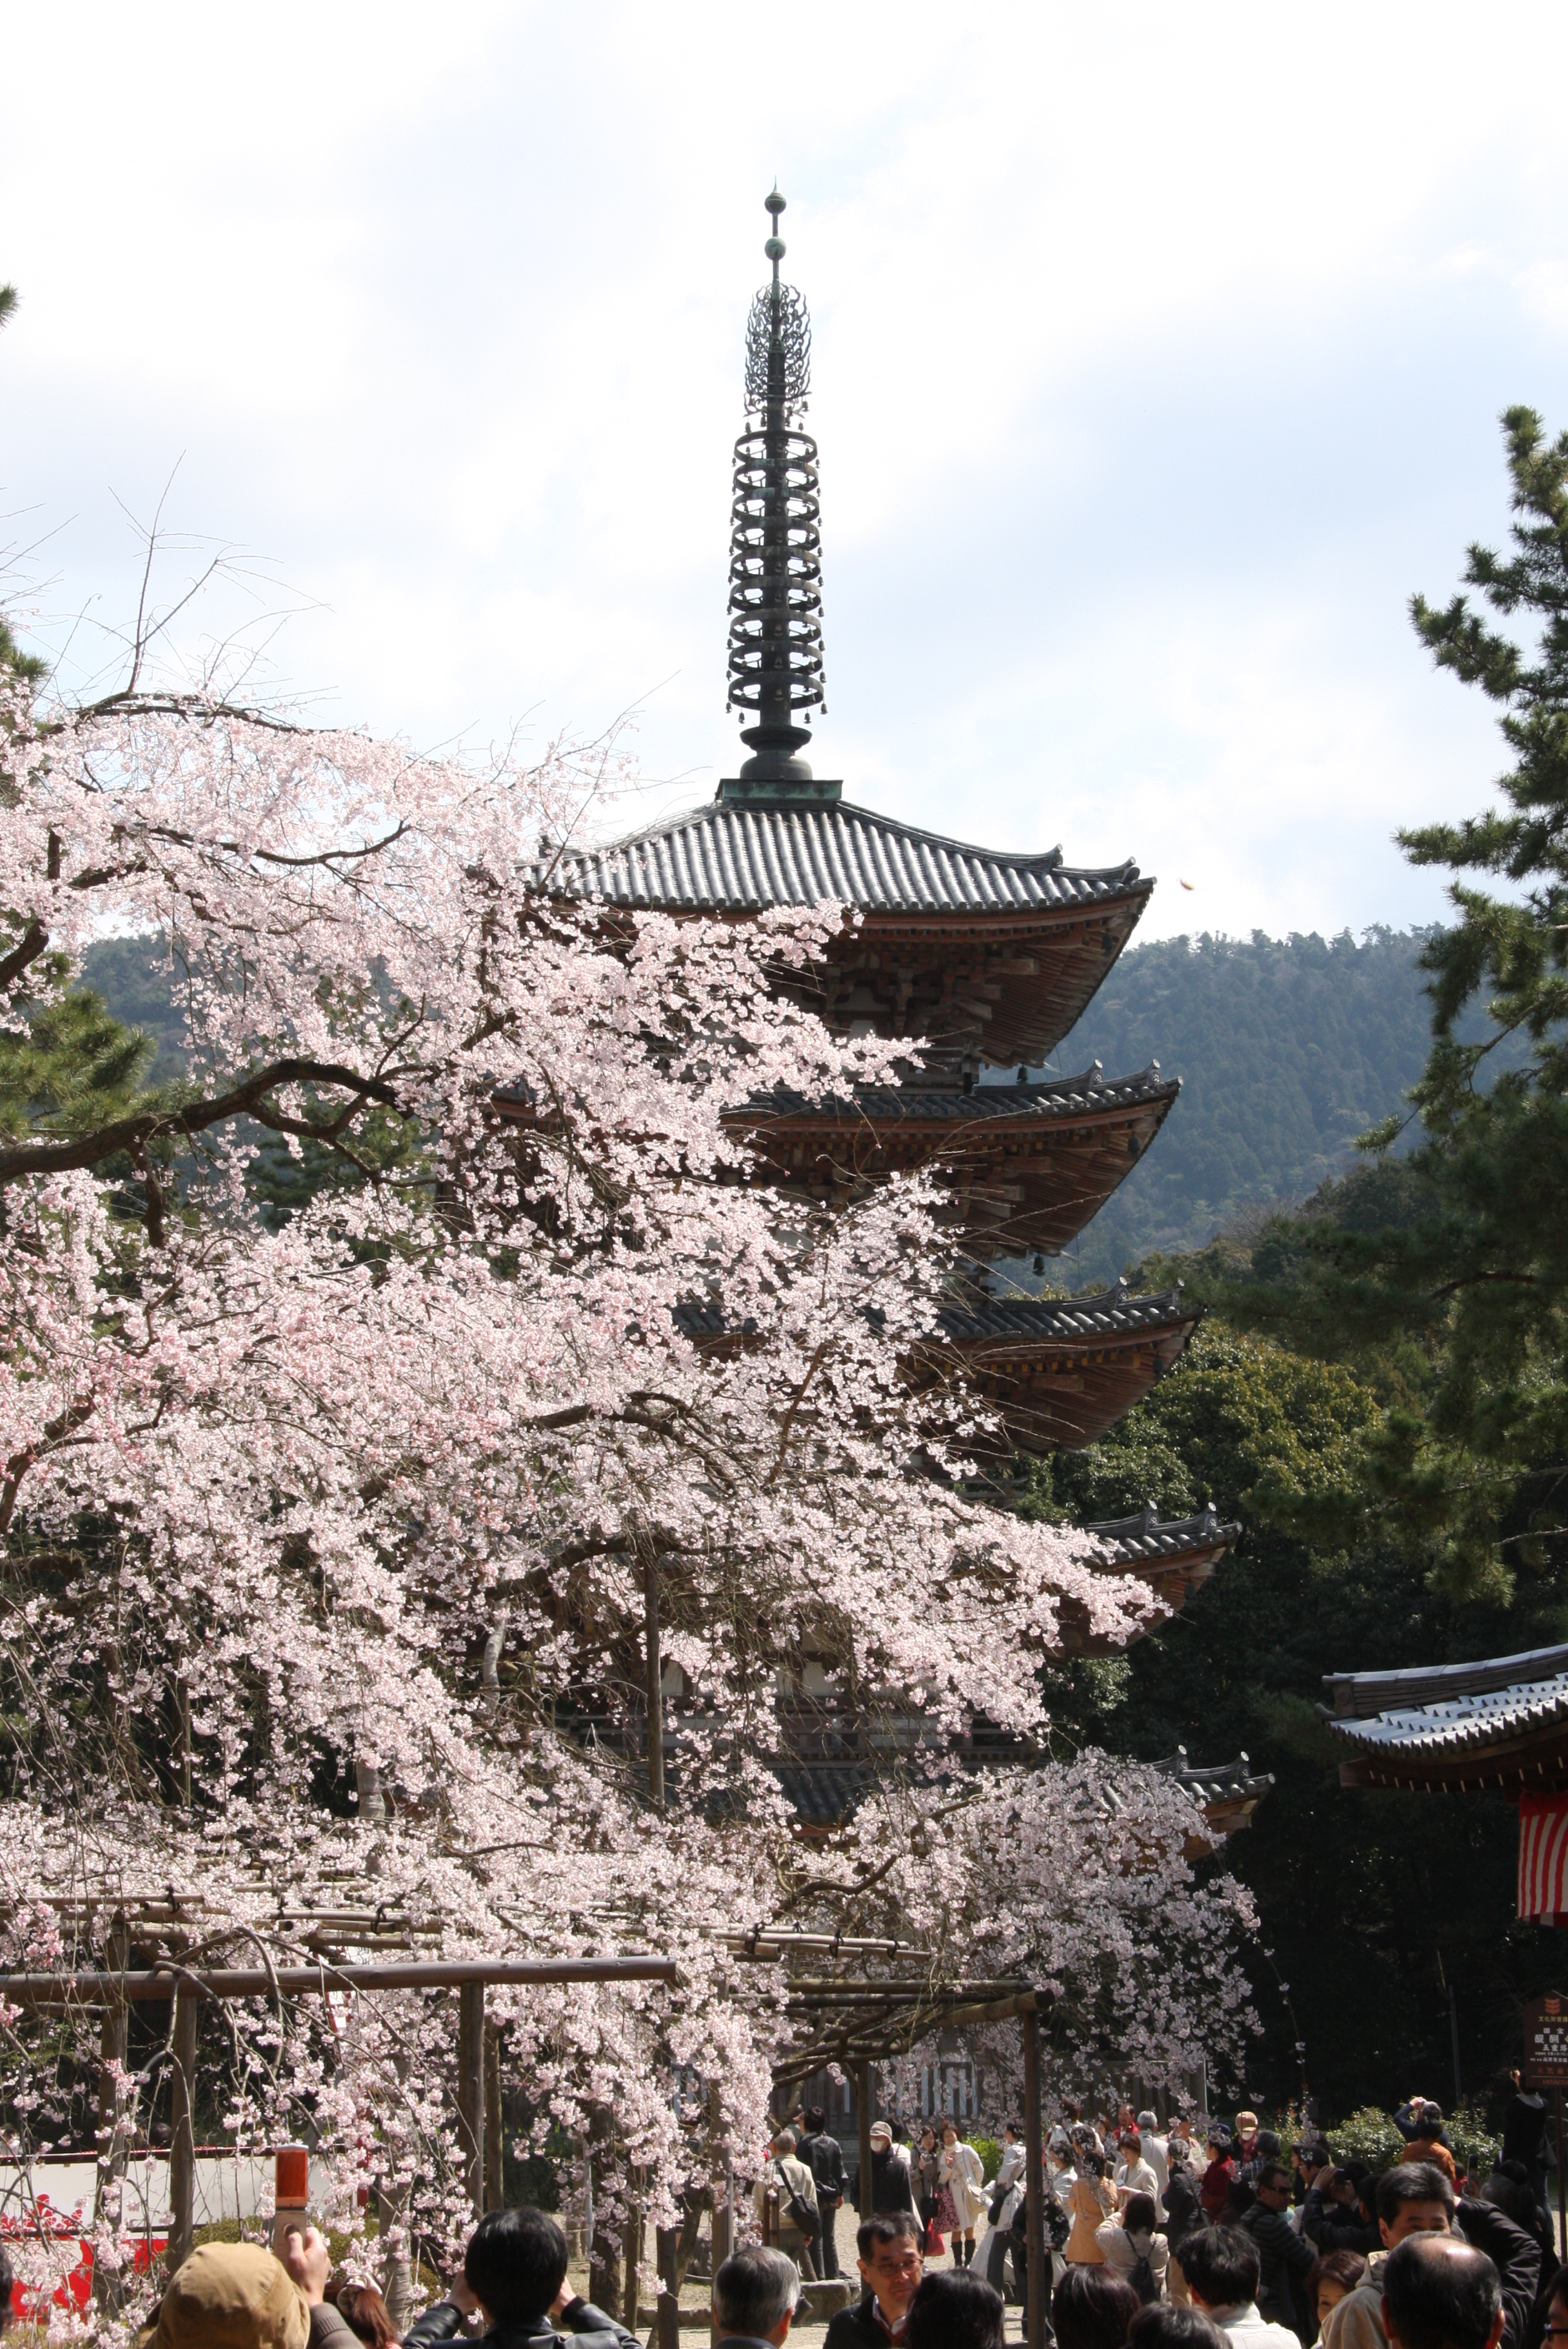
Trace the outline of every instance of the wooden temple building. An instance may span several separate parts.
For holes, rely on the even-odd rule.
[[[1568,1644],[1468,1663],[1326,1676],[1320,1716],[1341,1754],[1340,1778],[1343,1786],[1449,1793],[1494,1792],[1516,1801],[1520,1816],[1518,1917],[1549,1924],[1568,1924]]]
[[[810,347],[804,301],[779,278],[782,196],[769,196],[771,282],[756,296],[746,337],[746,429],[736,444],[730,577],[729,697],[750,754],[707,802],[602,845],[555,848],[536,870],[540,887],[600,905],[607,924],[641,911],[746,923],[772,909],[836,903],[850,910],[842,928],[809,968],[780,970],[776,984],[841,1034],[908,1041],[907,1081],[816,1101],[784,1091],[737,1103],[731,1116],[776,1185],[824,1204],[851,1201],[892,1173],[928,1168],[941,1179],[944,1220],[968,1267],[941,1312],[941,1333],[908,1368],[940,1421],[944,1390],[979,1391],[1000,1419],[999,1458],[1088,1445],[1111,1428],[1181,1357],[1201,1316],[1179,1289],[1138,1296],[1122,1281],[1099,1295],[1041,1295],[1031,1290],[1155,1142],[1181,1087],[1157,1066],[1109,1077],[1099,1065],[1062,1077],[1047,1066],[1130,939],[1155,885],[1132,864],[1074,866],[1060,850],[998,850],[930,833],[852,802],[803,757],[823,692],[817,445],[802,429]],[[1239,1535],[1212,1513],[1164,1524],[1151,1513],[1096,1528],[1108,1570],[1140,1573],[1174,1607],[1209,1576]],[[797,1798],[809,1827],[827,1830],[851,1807],[866,1751],[824,1719],[814,1733],[803,1723]],[[684,1319],[700,1343],[738,1342],[715,1307],[695,1304]],[[497,1104],[526,1123],[529,1101],[502,1093]]]

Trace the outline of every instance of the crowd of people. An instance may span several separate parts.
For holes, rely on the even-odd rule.
[[[1068,2099],[1044,2148],[1045,2329],[1061,2349],[1568,2349],[1568,2282],[1545,2202],[1544,2105],[1519,2091],[1516,2075],[1501,2149],[1482,2176],[1463,2170],[1437,2105],[1414,2096],[1393,2117],[1406,2142],[1402,2159],[1377,2176],[1357,2161],[1336,2162],[1328,2145],[1308,2135],[1287,2147],[1250,2112],[1197,2127],[1181,2118],[1163,2130],[1150,2110],[1091,2122]],[[769,2170],[788,2158],[812,2190],[793,2238],[810,2271],[832,2273],[832,2220],[845,2194],[857,2207],[861,2299],[830,2320],[826,2349],[885,2349],[889,2342],[1001,2349],[1006,2301],[1030,2299],[1026,2153],[1016,2127],[1004,2128],[1000,2164],[992,2180],[952,2120],[904,2147],[885,2121],[872,2127],[870,2176],[843,2178],[841,2152],[827,2153],[820,2114],[810,2114],[804,2136],[776,2139]],[[1430,2331],[1426,2318],[1441,2305],[1446,2330]],[[952,2266],[937,2265],[950,2241]]]
[[[1039,2281],[1047,2334],[1058,2349],[1568,2349],[1568,2280],[1544,2201],[1544,2107],[1516,2093],[1500,2154],[1482,2177],[1462,2168],[1436,2105],[1417,2096],[1397,2114],[1405,2156],[1377,2177],[1309,2135],[1288,2147],[1244,2110],[1230,2124],[1160,2126],[1148,2110],[1096,2125],[1069,2099],[1047,2137],[1041,2184],[1047,2260]],[[803,2306],[801,2275],[837,2273],[836,2216],[846,2199],[856,2208],[860,2295],[830,2318],[825,2349],[1005,2349],[1007,2297],[1028,2312],[1027,2158],[1018,2130],[1006,2127],[995,2177],[951,2118],[903,2144],[885,2120],[872,2127],[870,2165],[847,2174],[841,2148],[816,2110],[775,2135],[755,2191],[763,2242],[738,2250],[713,2278],[716,2329],[735,2349],[780,2348]],[[142,2340],[149,2349],[399,2349],[384,2302],[371,2287],[332,2274],[325,2240],[313,2227],[289,2232],[280,2259],[254,2245],[205,2244],[179,2269]],[[634,2336],[570,2287],[565,2235],[548,2213],[515,2208],[482,2219],[447,2295],[410,2325],[401,2349],[430,2349],[461,2335],[503,2349],[547,2342],[560,2330],[591,2336],[598,2349],[634,2349]],[[0,2251],[0,2330],[5,2326],[13,2280]]]

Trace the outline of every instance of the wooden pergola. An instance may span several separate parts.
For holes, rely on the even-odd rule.
[[[191,1967],[168,1960],[146,1970],[83,1970],[55,1973],[0,1973],[0,2000],[32,2009],[77,2005],[103,2009],[105,2054],[123,2054],[126,2014],[130,2004],[171,2002],[173,2109],[170,2161],[170,2228],[168,2256],[171,2272],[192,2249],[195,2181],[194,2086],[199,2010],[203,2002],[405,1990],[458,1990],[458,2123],[466,2188],[476,2218],[486,2209],[487,2132],[499,2154],[500,2120],[499,2068],[487,2077],[485,1999],[490,1985],[655,1982],[675,1982],[680,1978],[674,1960],[640,1954],[592,1958],[541,1960],[419,1960],[243,1967]]]
[[[899,2060],[938,2032],[1017,2022],[1023,2051],[1026,2244],[1029,2281],[1027,2349],[1046,2349],[1046,2300],[1039,2284],[1047,2271],[1044,2216],[1044,2139],[1041,2106],[1039,2020],[1051,2010],[1051,1993],[1026,1982],[946,1979],[908,1971],[915,1961],[931,1955],[912,1942],[765,1931],[731,1938],[736,1953],[754,1962],[831,1962],[844,1957],[861,1969],[872,1958],[904,1970],[882,1977],[862,1971],[791,1975],[787,2009],[791,2021],[810,2036],[773,2070],[776,2090],[796,2085],[831,2061],[856,2076],[861,2195],[871,2179],[872,2074],[875,2064]]]

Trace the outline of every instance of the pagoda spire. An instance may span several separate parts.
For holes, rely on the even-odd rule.
[[[798,289],[781,283],[779,267],[787,248],[776,231],[786,201],[776,186],[765,200],[773,228],[764,245],[772,277],[754,299],[747,330],[745,387],[748,424],[735,444],[729,605],[728,707],[754,715],[740,738],[753,750],[738,777],[720,784],[720,800],[838,800],[840,786],[817,781],[800,752],[811,737],[796,717],[823,705],[820,509],[816,443],[798,425],[810,388],[810,333],[808,309]]]

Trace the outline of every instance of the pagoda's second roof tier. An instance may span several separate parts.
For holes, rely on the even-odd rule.
[[[867,912],[957,914],[1034,909],[1078,910],[1150,892],[1152,885],[1131,863],[1101,870],[1066,867],[1059,849],[1026,854],[994,852],[923,832],[849,802],[830,804],[705,805],[604,847],[568,852],[553,864],[552,886],[630,907],[747,912],[839,901]]]
[[[998,1412],[1011,1443],[1025,1453],[1040,1454],[1092,1444],[1140,1401],[1180,1357],[1202,1317],[1202,1309],[1184,1304],[1181,1288],[1136,1297],[1120,1282],[1110,1291],[1063,1299],[987,1298],[944,1308],[938,1318],[947,1346],[928,1350],[923,1364],[925,1384],[938,1384],[947,1365]]]
[[[968,1247],[985,1257],[1060,1252],[1089,1223],[1146,1151],[1180,1091],[1179,1081],[1163,1078],[1156,1065],[1124,1080],[1107,1082],[1097,1065],[1080,1075],[1033,1084],[971,1088],[866,1087],[852,1096],[814,1101],[781,1089],[730,1113],[732,1123],[748,1129],[772,1178],[828,1201],[849,1199],[888,1174],[931,1166],[946,1185],[945,1221],[962,1230]]]

